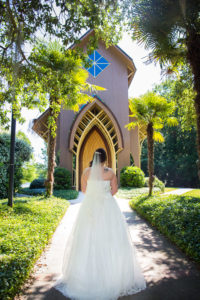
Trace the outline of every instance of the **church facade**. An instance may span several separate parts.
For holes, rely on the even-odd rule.
[[[90,67],[87,70],[89,74],[88,82],[105,88],[105,91],[99,91],[94,97],[94,101],[87,104],[81,107],[78,113],[70,110],[62,110],[59,116],[57,132],[56,153],[59,154],[59,166],[64,167],[71,171],[73,180],[72,184],[77,190],[80,189],[80,180],[83,170],[88,167],[95,150],[100,147],[105,149],[108,156],[107,165],[115,171],[119,180],[119,174],[122,167],[130,165],[130,154],[133,158],[136,166],[140,166],[140,152],[139,133],[138,128],[129,131],[124,126],[130,122],[128,99],[128,89],[134,76],[136,69],[132,60],[122,49],[117,46],[112,46],[107,49],[102,41],[99,41],[98,48],[88,57],[91,61]],[[48,132],[47,126],[48,110],[34,121],[33,130],[37,132],[43,139],[47,140]],[[90,31],[80,39],[79,46],[85,50],[90,36],[94,32]]]

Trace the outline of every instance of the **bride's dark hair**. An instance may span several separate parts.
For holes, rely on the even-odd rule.
[[[99,159],[101,163],[105,162],[107,160],[107,156],[106,152],[103,148],[100,148],[96,149],[94,153],[93,158],[94,159],[95,152],[96,153],[100,154],[99,155]],[[92,165],[93,159],[90,163],[90,168]]]

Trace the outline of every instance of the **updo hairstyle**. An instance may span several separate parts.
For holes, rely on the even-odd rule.
[[[105,150],[102,148],[97,148],[99,149],[95,150],[93,157],[94,160],[94,157],[95,153],[98,153],[99,157],[100,163],[104,163],[107,159],[107,155]],[[90,168],[92,166],[93,160],[90,162]]]

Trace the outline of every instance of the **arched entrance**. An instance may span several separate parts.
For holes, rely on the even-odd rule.
[[[72,127],[70,136],[69,147],[73,154],[73,184],[76,189],[80,189],[80,181],[81,175],[84,169],[89,166],[89,163],[92,159],[93,154],[96,149],[101,147],[105,149],[107,153],[108,159],[108,166],[113,168],[115,172],[117,168],[117,155],[123,148],[123,144],[121,132],[118,124],[116,120],[110,110],[99,100],[97,99],[93,102],[88,104],[81,110],[76,119]]]
[[[79,184],[83,170],[88,167],[93,157],[94,151],[99,148],[103,148],[106,152],[107,156],[107,163],[108,167],[112,167],[111,152],[111,150],[108,143],[106,139],[98,127],[95,125],[89,132],[85,138],[80,150],[79,159],[79,163],[80,169],[79,174]],[[80,188],[80,184],[79,185],[79,189]]]

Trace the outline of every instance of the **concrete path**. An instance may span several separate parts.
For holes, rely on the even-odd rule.
[[[181,195],[185,193],[194,190],[191,188],[176,188],[178,189],[174,190],[164,193],[164,195]]]
[[[129,207],[127,199],[117,199],[120,208],[124,214],[129,227],[133,242],[137,250],[137,256],[147,282],[147,289],[135,295],[119,298],[123,300],[200,300],[200,270],[179,251],[176,247],[142,219]],[[68,236],[70,232],[80,206],[79,200],[73,201],[71,205],[56,231],[54,235],[51,243],[39,260],[36,265],[31,285],[24,291],[24,295],[19,298],[22,300],[38,300],[42,299],[49,300],[67,300],[63,295],[52,287],[61,272],[63,253]]]

